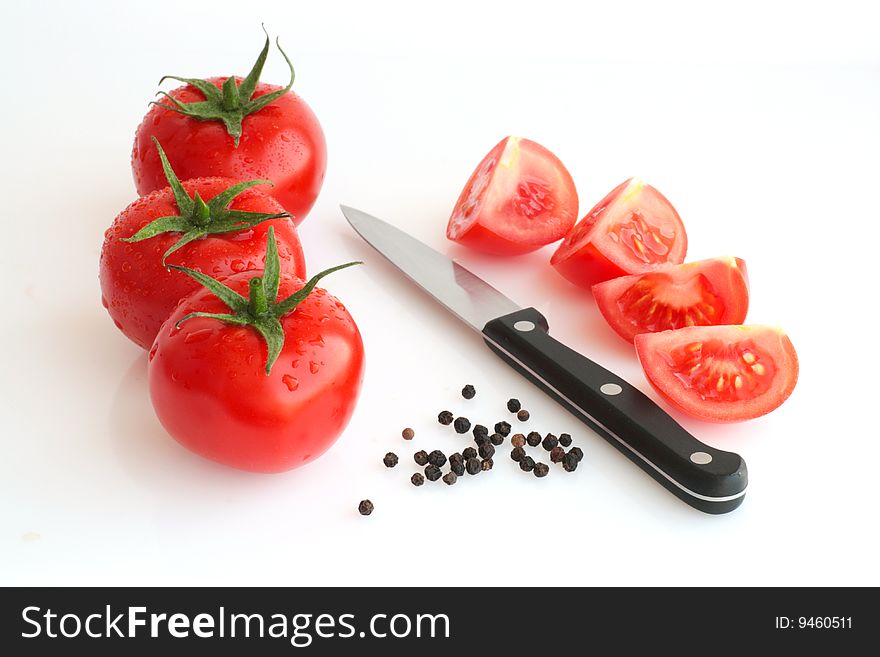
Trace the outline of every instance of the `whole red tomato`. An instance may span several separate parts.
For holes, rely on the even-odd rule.
[[[280,273],[276,297],[283,300],[298,291],[305,296],[292,311],[273,316],[274,293],[263,294],[262,316],[252,290],[271,278],[268,271],[237,274],[222,281],[231,291],[250,298],[237,314],[208,288],[187,297],[163,325],[149,354],[149,384],[152,401],[160,422],[177,441],[202,456],[237,468],[257,472],[279,472],[295,468],[318,457],[333,444],[347,424],[355,408],[364,369],[364,349],[358,327],[341,302],[322,289],[312,288],[320,274],[304,286],[300,280]]]
[[[274,187],[262,188],[277,199],[298,224],[305,218],[320,192],[326,170],[326,145],[323,132],[316,116],[304,101],[289,89],[293,81],[292,65],[290,84],[285,87],[257,82],[270,45],[267,37],[266,44],[250,74],[245,78],[213,77],[206,80],[174,78],[186,82],[186,86],[176,88],[152,106],[137,129],[132,152],[132,168],[137,191],[141,196],[165,186],[161,163],[150,142],[155,136],[162,144],[181,179],[215,176],[239,180],[266,179],[274,182]],[[261,104],[271,96],[271,103]]]
[[[305,261],[294,225],[276,200],[255,189],[246,189],[226,202],[229,194],[254,183],[239,183],[225,178],[201,178],[180,183],[169,166],[167,172],[171,185],[139,199],[127,207],[106,231],[100,259],[100,280],[103,303],[117,327],[129,338],[145,349],[150,347],[160,327],[181,299],[198,289],[200,285],[190,278],[168,270],[163,263],[182,265],[216,276],[224,276],[263,268],[264,246],[270,227],[274,227],[277,235],[282,269],[294,276],[305,278]],[[170,229],[137,241],[129,241],[159,218],[170,220],[160,227]],[[197,217],[204,225],[200,228],[197,220],[187,218],[200,208],[207,211],[207,217]],[[224,230],[239,223],[245,224],[236,230],[211,234],[211,230]],[[186,242],[194,230],[209,233]],[[176,226],[171,219],[180,219]],[[251,227],[246,224],[260,221]]]

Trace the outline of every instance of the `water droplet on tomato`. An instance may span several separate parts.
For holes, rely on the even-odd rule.
[[[154,343],[151,347],[148,354],[148,361],[152,361],[157,351],[158,347],[158,343]]]
[[[319,364],[315,361],[311,361],[309,365],[310,372],[313,374],[317,374],[320,368]]]
[[[282,377],[282,381],[287,387],[290,391],[294,391],[298,389],[299,383],[297,379],[288,374],[286,374]]]
[[[309,344],[310,344],[318,346],[324,346],[325,343],[323,338],[322,335],[318,334],[309,340]]]
[[[214,333],[214,329],[210,328],[206,328],[191,332],[186,335],[184,339],[184,344],[191,344],[203,341],[205,339]]]
[[[234,272],[239,273],[245,271],[247,267],[247,265],[243,260],[239,259],[235,259],[230,263],[230,267]]]
[[[130,262],[126,261],[124,261],[121,266],[121,270],[126,273],[130,272],[132,268],[132,266]]]

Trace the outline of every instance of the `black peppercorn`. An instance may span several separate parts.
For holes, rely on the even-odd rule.
[[[497,446],[501,445],[504,441],[504,436],[498,433],[493,433],[489,438],[491,444]]]
[[[466,399],[472,399],[476,393],[475,389],[473,385],[468,384],[464,386],[461,392],[462,396]]]
[[[528,472],[533,470],[535,466],[535,462],[533,458],[527,455],[521,458],[519,462],[520,468],[522,470]]]
[[[438,418],[439,422],[444,425],[448,425],[452,423],[454,418],[453,414],[450,411],[446,410],[439,413]]]
[[[505,436],[509,435],[511,429],[511,425],[505,421],[501,421],[496,424],[494,428],[495,432]]]
[[[522,447],[526,444],[526,440],[525,436],[521,433],[516,433],[511,438],[511,445],[514,447]]]
[[[414,460],[417,465],[422,466],[426,465],[428,462],[428,455],[426,451],[420,450],[414,454]]]
[[[459,460],[454,462],[450,460],[450,468],[451,472],[455,473],[456,476],[462,476],[465,471],[465,465],[463,461]]]
[[[402,437],[406,440],[412,440],[415,434],[413,429],[411,428],[405,428],[402,432]]]
[[[426,478],[430,481],[434,481],[438,480],[441,476],[441,471],[439,467],[430,464],[425,467],[424,473]]]
[[[456,462],[464,462],[464,459],[461,453],[457,452],[455,453],[454,453],[448,457],[449,461],[450,464]]]
[[[578,447],[574,447],[570,449],[568,453],[572,454],[576,457],[579,462],[583,460],[583,455],[584,457],[583,451]]]
[[[568,472],[573,472],[577,467],[579,462],[576,456],[569,452],[564,456],[562,460],[563,468]]]
[[[475,424],[472,432],[475,438],[480,435],[488,436],[488,429],[486,426],[479,424]]]
[[[423,485],[425,480],[424,476],[420,473],[414,473],[411,477],[410,482],[415,486],[419,486]]]
[[[528,421],[530,417],[530,413],[527,410],[523,409],[517,412],[516,416],[519,421],[524,422]]]
[[[388,452],[383,458],[383,462],[386,467],[391,468],[395,467],[398,463],[398,456],[392,452]]]
[[[358,510],[361,515],[367,516],[371,514],[374,509],[374,505],[370,500],[366,499],[361,501],[358,506]]]
[[[525,450],[521,447],[515,447],[510,453],[511,459],[519,463],[525,456]]]
[[[446,464],[447,459],[443,452],[439,450],[433,450],[428,456],[428,462],[433,465],[439,468]]]
[[[470,421],[466,418],[462,417],[459,417],[454,420],[454,427],[456,432],[460,434],[464,434],[469,430],[471,425]]]
[[[445,475],[443,476],[443,480],[447,485],[451,485],[455,484],[457,480],[457,476],[455,472],[450,471]]]
[[[542,439],[541,435],[536,432],[530,432],[526,438],[527,444],[532,447],[537,447],[541,443]]]
[[[508,399],[507,406],[508,410],[512,413],[517,413],[521,408],[521,404],[519,400],[515,398]]]
[[[490,436],[481,434],[474,438],[474,442],[478,447],[486,443],[490,443]]]
[[[477,456],[477,452],[475,448],[471,447],[466,447],[462,452],[462,456],[466,463],[466,461]]]
[[[549,452],[558,445],[558,438],[554,435],[552,433],[548,433],[543,440],[541,444],[544,449]]]
[[[494,464],[494,462],[492,458],[487,458],[489,459],[484,459],[481,463],[481,467],[483,471],[487,471],[492,469]]]
[[[565,450],[562,446],[557,446],[550,450],[550,459],[552,463],[557,463],[561,461],[565,455]]]
[[[559,439],[559,443],[564,447],[569,447],[572,442],[572,438],[570,434],[566,433],[561,433]]]
[[[491,442],[487,442],[479,446],[478,451],[479,456],[484,459],[492,458],[495,453],[495,448]]]
[[[549,472],[549,467],[546,463],[539,462],[534,465],[533,473],[536,477],[541,478],[546,476]]]
[[[470,475],[474,475],[481,471],[482,467],[480,460],[476,458],[469,458],[466,463],[466,470]]]

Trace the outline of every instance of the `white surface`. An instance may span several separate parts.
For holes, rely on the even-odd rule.
[[[121,3],[79,6],[58,2],[7,6],[0,43],[5,64],[0,111],[4,133],[2,167],[6,315],[0,327],[2,439],[0,466],[0,583],[114,584],[880,584],[877,562],[877,284],[880,51],[872,3],[740,3],[722,11],[703,4],[625,2],[596,9],[577,3],[443,3],[429,10],[420,4],[284,2],[255,9],[240,22],[221,4],[153,2],[148,11]],[[297,68],[296,89],[320,116],[329,142],[329,170],[323,193],[301,232],[311,270],[359,257],[369,266],[326,281],[359,321],[368,351],[368,370],[357,414],[336,447],[312,465],[281,476],[253,476],[214,466],[181,449],[157,424],[147,397],[144,354],[120,335],[100,306],[96,266],[104,228],[135,196],[128,163],[132,135],[163,73],[204,76],[245,71],[261,46],[260,20],[281,37]],[[777,413],[743,424],[719,427],[680,417],[685,427],[710,444],[744,454],[752,479],[744,506],[732,514],[714,518],[691,510],[489,353],[476,337],[433,304],[355,238],[336,207],[342,201],[387,219],[456,257],[519,302],[536,305],[549,318],[554,335],[648,390],[631,349],[607,329],[588,296],[559,278],[547,263],[552,249],[507,261],[483,258],[445,243],[444,224],[459,190],[483,153],[509,132],[544,143],[568,165],[581,195],[581,214],[626,176],[641,175],[672,199],[688,227],[691,260],[730,253],[747,259],[752,285],[751,322],[779,324],[788,330],[801,358],[801,379],[791,399]],[[520,472],[502,451],[491,475],[415,488],[408,483],[414,449],[460,450],[465,443],[434,420],[443,407],[491,422],[505,417],[504,401],[513,394],[524,401],[536,430],[571,431],[587,458],[572,476],[554,468],[544,481]],[[285,67],[273,50],[263,79],[281,81]],[[355,506],[366,496],[377,505],[373,517],[358,517]],[[397,451],[403,465],[388,471],[380,461],[387,450]],[[479,396],[464,402],[457,390],[473,382]],[[418,431],[412,444],[398,438],[408,424]]]

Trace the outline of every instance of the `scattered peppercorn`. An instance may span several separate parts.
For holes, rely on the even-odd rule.
[[[360,514],[366,516],[370,515],[374,511],[374,505],[370,500],[366,499],[360,502],[358,506],[358,510]]]
[[[439,467],[430,464],[425,467],[424,473],[426,478],[430,481],[434,481],[438,480],[441,476],[441,471]]]
[[[488,436],[488,428],[483,425],[478,424],[474,426],[472,433],[475,439],[479,436]]]
[[[412,475],[410,481],[415,486],[420,486],[424,484],[425,479],[422,474],[417,472]]]
[[[536,432],[530,432],[526,438],[527,444],[532,447],[537,447],[541,443],[542,439],[541,435]]]
[[[541,478],[546,476],[549,472],[549,467],[546,463],[539,462],[534,465],[533,473],[536,477]]]
[[[508,422],[504,421],[500,421],[494,426],[495,431],[503,436],[508,436],[511,430],[511,426]]]
[[[454,420],[454,427],[456,432],[460,434],[464,434],[470,429],[471,425],[470,421],[466,418],[463,417],[459,417]]]
[[[528,472],[533,470],[535,466],[535,462],[533,458],[527,455],[521,458],[519,462],[520,468],[522,470]]]
[[[494,462],[492,458],[487,458],[489,459],[484,459],[481,463],[481,467],[483,471],[487,471],[492,469],[494,464]]]
[[[453,422],[454,416],[450,411],[446,410],[441,412],[438,416],[438,420],[441,424],[445,425],[449,425]]]
[[[569,452],[564,456],[562,460],[563,468],[568,472],[573,472],[577,467],[579,462],[576,456]]]
[[[414,460],[417,465],[422,466],[426,465],[428,462],[428,455],[426,451],[420,450],[414,454]]]
[[[470,475],[474,475],[480,472],[482,468],[482,465],[479,459],[475,458],[469,458],[466,463],[466,470]]]
[[[521,409],[521,410],[517,412],[516,416],[519,421],[524,422],[528,421],[530,417],[530,413],[525,409]]]
[[[478,451],[479,456],[484,459],[492,458],[495,453],[495,448],[491,442],[487,442],[479,446]]]
[[[564,447],[569,447],[572,442],[572,438],[570,434],[566,433],[561,433],[559,439],[559,443]]]
[[[569,450],[569,453],[574,455],[577,459],[579,462],[583,460],[583,451],[578,447],[574,447]]]
[[[464,459],[461,453],[457,452],[455,453],[454,453],[448,457],[450,464],[456,462],[464,462]]]
[[[476,393],[475,389],[473,385],[468,384],[464,386],[461,392],[462,396],[466,399],[472,399]]]
[[[447,460],[446,456],[442,451],[438,450],[433,450],[428,456],[428,462],[433,465],[439,468],[446,464]]]
[[[465,471],[465,466],[464,462],[459,460],[460,461],[450,461],[450,468],[451,472],[455,473],[456,476],[462,476]]]
[[[462,452],[462,456],[466,463],[466,461],[477,456],[477,452],[475,448],[471,447],[466,447]]]
[[[541,444],[544,449],[549,452],[558,445],[558,438],[554,435],[552,433],[548,433],[543,440]]]
[[[490,442],[490,438],[488,435],[480,434],[474,438],[474,442],[478,447],[482,445]]]
[[[498,433],[493,433],[489,438],[491,444],[497,446],[501,445],[504,441],[504,436]]]
[[[565,450],[562,446],[557,446],[550,450],[550,459],[552,463],[556,463],[561,462],[565,454]]]
[[[516,413],[521,410],[521,404],[519,400],[515,398],[508,399],[507,406],[508,410],[512,413]]]
[[[442,478],[445,483],[450,486],[456,483],[457,480],[457,476],[455,472],[450,471]]]
[[[408,440],[412,440],[415,434],[414,430],[411,428],[406,428],[402,431],[402,435],[403,439]]]
[[[398,457],[394,452],[389,452],[384,456],[383,461],[384,465],[389,468],[395,467],[398,463]]]
[[[510,453],[511,459],[519,463],[525,456],[525,452],[523,447],[519,446],[514,448]]]
[[[512,436],[511,440],[511,444],[515,447],[522,447],[526,444],[526,440],[525,436],[521,433],[517,433]]]

